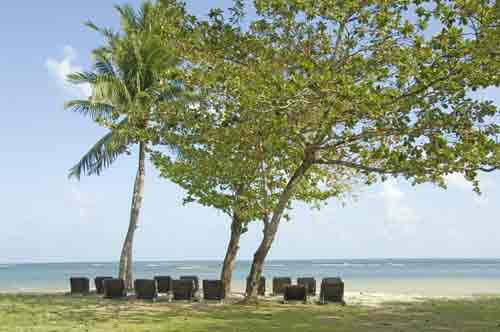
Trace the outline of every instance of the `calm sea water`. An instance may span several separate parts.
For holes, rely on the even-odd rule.
[[[270,261],[265,265],[264,275],[270,278],[274,276],[289,276],[293,278],[304,276],[312,276],[318,278],[336,276],[340,276],[347,282],[374,282],[415,280],[430,281],[457,280],[461,281],[478,280],[497,282],[500,280],[500,259],[372,259],[368,260],[358,259],[354,260],[318,260],[284,261],[278,260]],[[113,276],[117,274],[118,268],[118,263],[53,263],[49,264],[0,264],[0,291],[43,291],[68,290],[68,280],[70,276],[86,276],[90,278],[97,276]],[[158,262],[136,262],[134,268],[134,277],[139,278],[151,278],[156,275],[169,275],[176,277],[183,275],[196,275],[203,279],[211,279],[218,278],[222,262],[214,261],[160,261]],[[236,265],[234,275],[236,281],[244,281],[250,268],[250,261],[239,261]]]

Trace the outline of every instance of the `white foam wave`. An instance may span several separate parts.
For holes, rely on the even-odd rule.
[[[341,263],[320,263],[312,264],[316,266],[331,267],[378,267],[382,265],[383,264],[375,263],[354,263],[345,262]]]
[[[176,270],[193,270],[198,269],[201,267],[199,266],[179,266],[181,267],[176,267]]]

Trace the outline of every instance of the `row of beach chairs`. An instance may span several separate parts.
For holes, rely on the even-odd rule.
[[[297,278],[297,283],[293,285],[291,277],[275,277],[272,281],[272,295],[275,296],[283,295],[284,299],[284,302],[297,301],[307,302],[309,298],[317,295],[316,278],[308,277]],[[332,302],[344,304],[344,283],[341,278],[335,277],[337,278],[323,278],[320,287],[319,301],[324,304]],[[266,291],[266,281],[265,277],[261,277],[258,287],[258,294],[264,296]]]
[[[194,300],[201,299],[201,294],[207,300],[223,301],[226,297],[221,280],[203,280],[201,289],[198,276],[182,276],[178,279],[174,279],[169,276],[157,276],[152,279],[137,279],[134,283],[135,296],[139,299],[154,300],[161,294],[167,295],[169,300]],[[312,278],[298,278],[296,284],[292,284],[292,279],[288,277],[275,277],[272,281],[272,296],[283,296],[283,302],[296,301],[307,302],[310,297],[317,296],[316,280]],[[110,277],[96,277],[94,280],[96,293],[111,299],[125,298],[128,294],[123,280]],[[344,284],[341,278],[324,278],[321,282],[319,298],[320,303],[344,303]],[[72,277],[70,280],[71,294],[90,294],[90,280],[86,277]],[[258,287],[258,293],[261,297],[266,295],[266,277],[261,277]]]

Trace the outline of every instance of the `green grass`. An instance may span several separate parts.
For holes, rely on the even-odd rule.
[[[173,332],[212,331],[220,332],[253,331],[355,331],[359,332],[370,331],[500,331],[500,298],[486,298],[471,300],[436,300],[418,303],[389,303],[377,308],[369,308],[349,306],[288,304],[269,303],[249,306],[240,305],[196,304],[134,301],[120,301],[104,300],[93,296],[75,297],[60,295],[0,295],[0,331],[33,331],[42,332],[71,331],[134,332],[151,331]]]

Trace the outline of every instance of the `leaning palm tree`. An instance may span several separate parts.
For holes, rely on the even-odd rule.
[[[128,288],[132,288],[132,251],[134,234],[138,224],[144,190],[145,162],[149,142],[147,131],[158,105],[166,100],[173,100],[178,92],[178,85],[169,83],[161,76],[170,68],[175,68],[179,63],[168,50],[167,42],[155,29],[162,23],[158,15],[165,15],[160,11],[162,4],[154,5],[146,1],[137,12],[128,5],[115,7],[121,19],[121,33],[115,33],[108,29],[103,29],[88,21],[86,25],[102,34],[106,41],[105,46],[96,49],[93,53],[94,62],[93,69],[87,72],[72,73],[68,77],[68,81],[74,84],[90,84],[93,94],[87,99],[66,102],[66,108],[87,116],[102,126],[109,129],[108,133],[98,140],[82,158],[69,170],[69,177],[80,179],[82,175],[98,175],[112,164],[123,154],[128,154],[133,146],[138,147],[138,162],[133,191],[128,229],[122,249],[119,266],[119,278],[123,279]],[[164,1],[163,6],[179,5],[174,1]]]

